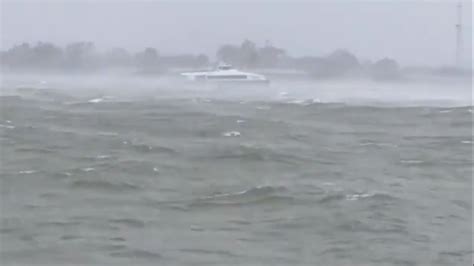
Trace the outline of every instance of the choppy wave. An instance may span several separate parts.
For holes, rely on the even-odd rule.
[[[122,218],[120,219],[110,219],[109,222],[110,223],[124,225],[128,227],[140,228],[144,228],[146,223],[138,219],[128,218]]]
[[[156,84],[145,90],[99,87],[80,90],[74,87],[30,88],[0,90],[0,124],[2,220],[0,234],[2,262],[32,264],[128,264],[226,264],[233,261],[243,264],[310,264],[316,261],[329,265],[340,265],[349,261],[363,265],[398,264],[461,265],[470,264],[471,232],[472,132],[472,106],[437,102],[443,99],[391,99],[387,102],[365,99],[337,96],[335,92],[321,88],[309,88],[307,93],[282,87],[274,91],[246,92],[237,91],[163,90]]]
[[[290,203],[294,199],[289,195],[284,195],[287,190],[285,187],[263,186],[257,186],[250,189],[236,192],[224,193],[217,193],[210,196],[199,198],[195,200],[189,205],[192,207],[197,207],[219,205],[244,205],[249,204],[268,203],[285,202]]]
[[[118,182],[102,180],[90,180],[83,179],[79,180],[76,180],[71,183],[72,188],[77,189],[99,190],[100,191],[122,192],[123,191],[133,191],[138,190],[141,188],[139,186],[132,184],[124,182]]]
[[[141,260],[143,259],[147,260],[156,261],[156,259],[159,259],[163,257],[157,252],[154,252],[146,250],[138,249],[125,249],[122,251],[118,251],[112,252],[111,251],[110,256],[120,258],[128,258],[136,260]]]

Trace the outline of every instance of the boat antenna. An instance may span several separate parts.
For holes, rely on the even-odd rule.
[[[460,68],[461,68],[462,64],[462,52],[463,46],[462,41],[462,32],[463,28],[462,21],[462,4],[460,1],[457,5],[457,17],[456,32],[456,66]]]

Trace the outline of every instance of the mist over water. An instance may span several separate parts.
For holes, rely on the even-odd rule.
[[[135,99],[186,98],[199,98],[216,99],[228,101],[259,101],[282,102],[299,104],[316,103],[339,103],[351,105],[388,106],[472,106],[472,84],[470,79],[448,78],[428,79],[386,82],[380,82],[363,79],[342,79],[316,80],[308,78],[289,79],[284,77],[273,77],[269,85],[251,85],[223,88],[215,84],[203,84],[187,82],[177,74],[158,77],[153,76],[149,77],[122,75],[110,74],[82,75],[52,75],[16,74],[3,76],[1,95],[15,94],[23,89],[28,89],[46,92],[51,91],[92,99],[104,98],[103,100],[115,101]]]

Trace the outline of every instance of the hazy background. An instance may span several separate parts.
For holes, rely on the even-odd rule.
[[[0,265],[312,265],[397,266],[404,265],[463,266],[472,264],[472,238],[473,108],[471,54],[471,3],[464,2],[464,68],[455,67],[456,2],[407,2],[399,0],[380,2],[337,1],[296,3],[288,1],[165,1],[57,1],[45,2],[1,0],[0,105]],[[245,71],[263,74],[271,81],[263,86],[222,86],[218,84],[185,82],[179,72],[212,67],[217,58]]]
[[[276,46],[284,48],[290,56],[301,56],[305,55],[320,56],[339,48],[347,49],[362,59],[376,60],[385,57],[393,58],[403,65],[448,65],[453,63],[455,56],[455,45],[456,1],[379,1],[299,1],[126,1],[1,1],[1,47],[3,51],[18,43],[46,41],[61,45],[77,41],[93,41],[97,48],[106,49],[117,46],[136,51],[148,47],[155,47],[163,54],[204,53],[212,57],[220,45],[227,43],[239,43],[248,38],[262,46],[267,39]],[[464,65],[470,65],[472,60],[472,2],[463,0],[463,15]]]

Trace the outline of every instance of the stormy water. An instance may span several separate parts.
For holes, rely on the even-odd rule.
[[[472,255],[472,93],[470,84],[401,84],[306,82],[277,82],[262,88],[219,88],[141,79],[109,79],[17,77],[3,80],[0,99],[1,196],[0,265],[375,265],[470,265]]]

